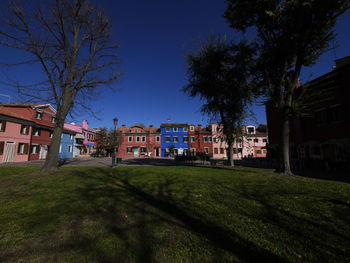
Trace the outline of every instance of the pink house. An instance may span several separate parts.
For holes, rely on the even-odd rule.
[[[27,118],[16,113],[12,111],[7,108],[0,106],[0,163],[19,162],[29,161],[30,144],[31,142],[32,127],[33,123]]]
[[[240,159],[246,157],[252,157],[257,158],[262,157],[266,157],[266,151],[267,137],[266,126],[260,125],[257,129],[254,125],[243,126],[242,136],[237,137],[233,146],[233,159]],[[211,129],[213,136],[213,159],[227,159],[227,150],[228,146],[222,135],[220,126],[217,124],[212,124]]]

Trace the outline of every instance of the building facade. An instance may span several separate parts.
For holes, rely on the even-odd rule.
[[[212,133],[210,127],[201,128],[203,126],[199,124],[196,128],[193,124],[189,125],[189,152],[193,155],[203,155],[211,157],[213,156],[213,142]]]
[[[166,157],[180,155],[187,154],[189,149],[189,141],[188,124],[174,123],[164,123],[166,124],[161,124],[160,128],[161,134],[161,156]]]
[[[14,112],[10,109],[6,107],[0,106],[0,163],[19,162],[29,161],[30,142],[31,138],[32,128],[33,122]]]
[[[62,159],[68,158],[72,158],[76,156],[74,156],[75,140],[75,132],[67,129],[66,128],[62,134],[61,141],[61,143],[59,153],[59,158],[64,158]]]
[[[142,124],[137,124],[127,128],[124,124],[122,127],[117,129],[118,136],[117,141],[118,150],[117,152],[117,156],[123,158],[129,158],[133,157],[140,158],[157,158],[161,157],[161,136],[160,129],[152,126],[146,127]]]
[[[336,64],[334,70],[298,88],[302,91],[305,89],[308,96],[305,101],[309,112],[303,116],[292,119],[290,123],[290,137],[291,159],[295,161],[303,168],[315,168],[329,170],[350,170],[350,105],[349,101],[350,93],[350,56],[336,60]],[[272,103],[267,103],[266,106],[267,119],[269,127],[269,144],[268,153],[270,157],[277,158],[277,148],[279,136],[280,119]]]

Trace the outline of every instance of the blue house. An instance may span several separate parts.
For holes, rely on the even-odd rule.
[[[62,134],[61,141],[60,149],[59,154],[59,158],[71,158],[75,157],[73,154],[75,146],[75,132],[71,131],[64,130]]]
[[[174,123],[166,123],[160,125],[161,133],[161,157],[167,157],[173,155],[181,155],[187,153],[189,148],[188,131],[188,124]]]

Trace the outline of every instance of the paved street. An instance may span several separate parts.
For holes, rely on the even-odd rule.
[[[182,164],[172,159],[168,159],[144,158],[132,158],[128,159],[123,159],[121,164],[117,165],[124,166],[154,166],[152,165],[160,166],[164,166],[177,165]],[[109,157],[102,157],[100,158],[79,158],[69,159],[61,165],[67,167],[78,166],[104,166],[106,167],[111,166],[112,159]],[[42,166],[45,160],[40,160],[38,161],[33,161],[13,163],[0,164],[0,168],[2,166]]]

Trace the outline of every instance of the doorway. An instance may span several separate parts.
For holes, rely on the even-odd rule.
[[[48,146],[46,145],[41,145],[40,148],[40,152],[39,159],[42,160],[46,159],[47,154],[48,150]]]
[[[139,148],[133,148],[134,157],[139,157]]]
[[[12,162],[14,161],[15,149],[15,143],[13,142],[6,142],[6,143],[3,160],[4,163]]]

